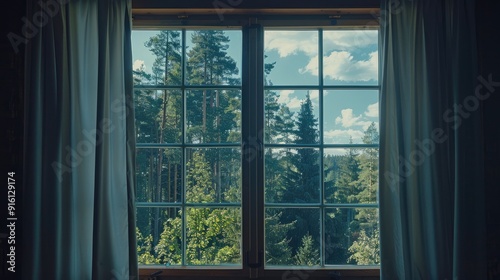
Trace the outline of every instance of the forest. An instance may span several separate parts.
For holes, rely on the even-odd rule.
[[[181,31],[164,30],[157,33],[143,44],[156,57],[149,73],[143,68],[134,70],[134,85],[155,85],[147,89],[134,88],[137,143],[168,143],[166,147],[138,147],[136,157],[136,201],[141,204],[137,209],[137,251],[140,264],[183,265],[241,265],[242,252],[241,243],[241,163],[242,159],[241,142],[241,80],[236,61],[227,53],[231,38],[222,30],[199,30],[188,33],[191,44],[183,59]],[[319,148],[320,138],[318,119],[314,114],[314,106],[309,94],[301,101],[300,110],[293,111],[284,103],[279,103],[279,91],[265,90],[264,154],[265,176],[265,262],[267,266],[280,265],[319,266],[321,255],[325,265],[349,264],[358,265],[380,264],[377,198],[378,176],[378,148],[371,146],[336,148]],[[364,130],[363,144],[378,144],[379,138],[376,122]],[[275,62],[265,63],[264,73],[268,75],[273,70]],[[266,85],[272,85],[272,81],[266,79]],[[169,203],[167,206],[153,203]]]

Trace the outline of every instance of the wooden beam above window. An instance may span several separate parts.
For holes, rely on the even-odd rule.
[[[192,0],[188,1],[156,0],[133,0],[133,15],[214,15],[223,13],[227,15],[229,14],[264,15],[276,14],[281,15],[316,15],[320,14],[327,15],[350,15],[371,14],[379,10],[380,4],[380,0],[359,0],[341,1],[335,0],[327,1],[313,0],[305,1],[301,0],[279,1],[251,0]]]
[[[225,4],[234,8],[241,9],[302,9],[341,8],[380,8],[380,0],[331,0],[327,1],[323,0],[290,0],[286,1],[266,0],[191,0],[187,1],[169,0],[132,0],[133,7],[142,9],[147,8],[156,8],[189,9],[195,8],[204,9],[210,9],[217,8],[217,5],[221,6]]]

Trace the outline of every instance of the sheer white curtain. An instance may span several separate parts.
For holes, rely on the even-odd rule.
[[[381,36],[382,42],[381,112],[380,177],[381,273],[383,279],[485,279],[485,227],[483,169],[483,149],[481,135],[481,101],[486,97],[487,87],[477,86],[484,80],[476,74],[475,1],[434,1],[382,0],[382,16]]]
[[[32,23],[27,44],[25,156],[24,246],[23,275],[24,279],[127,279],[137,276],[135,233],[134,188],[135,134],[132,96],[131,29],[131,0],[103,1],[59,1],[28,1],[28,18]]]

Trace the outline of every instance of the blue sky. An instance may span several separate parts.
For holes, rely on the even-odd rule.
[[[378,30],[324,30],[323,39],[324,85],[378,85]],[[267,78],[275,85],[289,86],[298,85],[319,85],[318,68],[318,31],[312,30],[291,31],[287,30],[265,30],[265,48],[266,62],[276,62],[274,69]],[[362,143],[361,139],[364,131],[372,122],[378,123],[378,90],[326,90],[323,97],[324,103],[324,142],[338,144],[348,143],[351,136],[354,143]],[[133,31],[132,39],[134,70],[143,65],[146,71],[150,73],[154,58],[144,45],[145,41],[158,32],[152,31]],[[279,91],[279,102],[287,104],[292,111],[298,111],[307,91],[290,89]],[[231,40],[228,53],[237,63],[237,67],[241,70],[241,30],[229,30],[225,32]],[[318,91],[312,89],[310,93],[316,114],[319,115],[319,100]],[[188,49],[192,45],[190,41],[192,31],[187,31],[187,41]]]

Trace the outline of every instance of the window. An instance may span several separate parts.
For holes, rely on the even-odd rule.
[[[133,32],[133,44],[137,138],[137,233],[139,263],[151,268],[147,273],[167,268],[163,274],[180,275],[205,275],[203,271],[208,270],[215,276],[281,275],[290,269],[303,269],[303,273],[326,273],[329,269],[352,268],[376,268],[379,263],[378,226],[378,29],[362,27],[328,27],[308,22],[294,23],[269,20],[259,24],[203,27],[190,26],[186,23]]]

